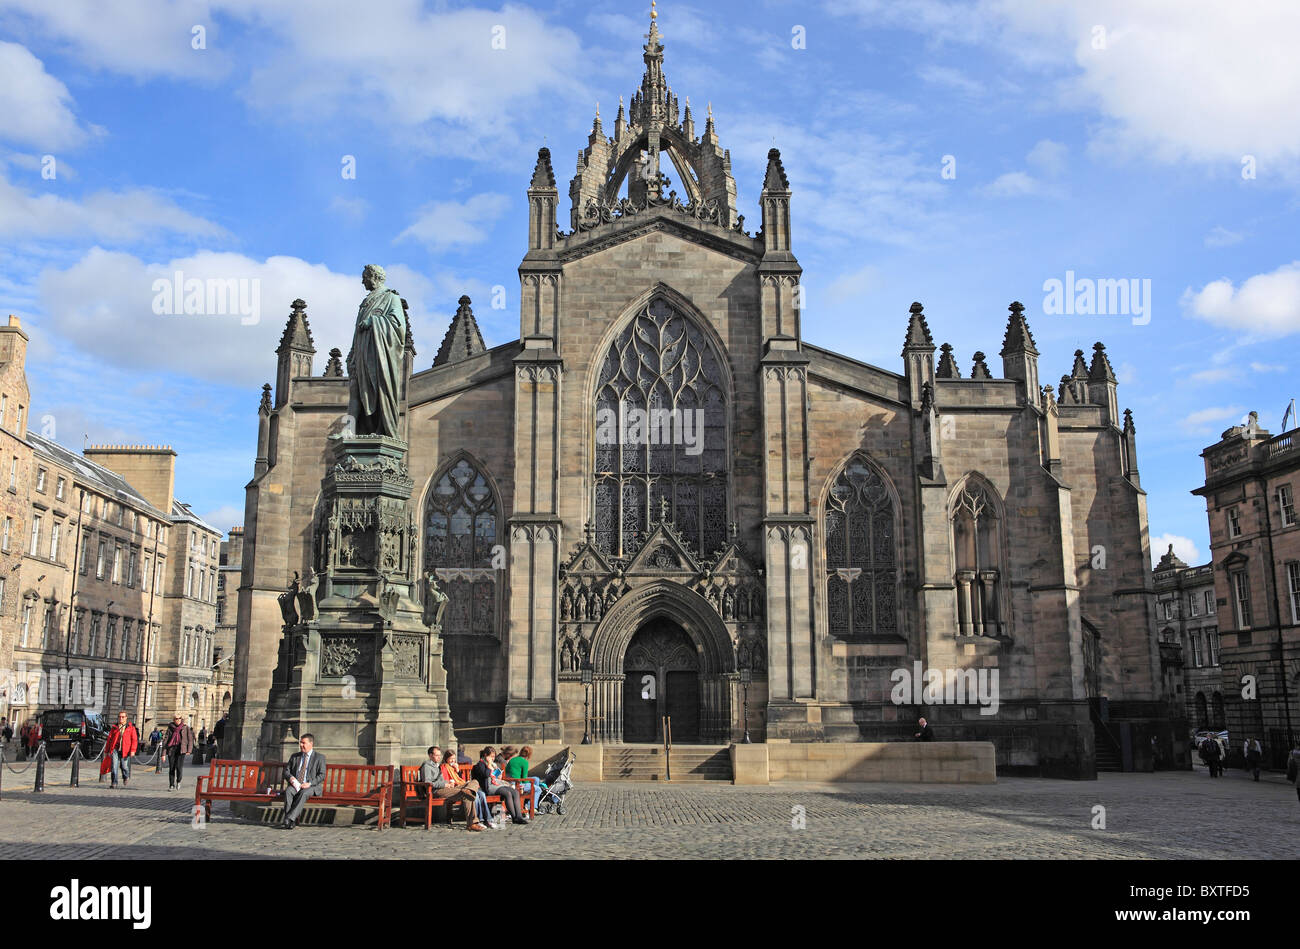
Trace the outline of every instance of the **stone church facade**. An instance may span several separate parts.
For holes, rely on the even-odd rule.
[[[948,346],[937,349],[919,302],[900,321],[902,371],[870,366],[804,341],[800,266],[791,243],[792,194],[778,151],[769,152],[756,234],[737,212],[737,187],[710,114],[700,129],[666,82],[661,39],[652,21],[642,83],[607,135],[598,114],[571,181],[565,217],[548,149],[540,150],[528,190],[528,245],[520,267],[520,339],[487,349],[464,297],[431,367],[416,372],[409,339],[402,423],[419,522],[421,563],[449,596],[442,641],[452,722],[461,741],[581,739],[586,701],[596,742],[659,742],[666,717],[675,743],[727,743],[741,738],[746,700],[753,740],[855,741],[909,738],[924,713],[941,739],[992,739],[1001,771],[1092,777],[1096,728],[1130,728],[1137,748],[1170,728],[1155,630],[1145,495],[1139,483],[1133,419],[1118,409],[1116,379],[1101,343],[1054,387],[1040,383],[1037,351],[1020,303],[1010,305],[996,378],[980,352],[964,378]],[[255,474],[247,489],[244,561],[238,602],[235,721],[244,757],[280,744],[260,734],[283,624],[277,601],[295,575],[309,575],[328,436],[343,428],[349,390],[337,349],[319,375],[304,301],[295,301],[278,351],[276,386],[264,386]],[[997,670],[998,711],[893,697],[895,670]]]

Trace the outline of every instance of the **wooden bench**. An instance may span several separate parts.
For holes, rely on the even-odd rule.
[[[418,806],[423,805],[425,809],[425,829],[431,828],[433,809],[437,807],[446,807],[447,798],[438,798],[429,793],[429,783],[420,781],[418,776],[421,766],[401,766],[400,777],[394,789],[393,804],[393,821],[399,826],[405,826],[406,819],[405,808],[413,802]],[[470,780],[473,765],[458,765],[458,770],[463,780]],[[500,795],[490,794],[486,796],[487,805],[504,804]],[[474,806],[473,802],[465,802],[465,806],[470,808]]]
[[[392,819],[393,766],[355,765],[330,765],[327,761],[322,793],[308,800],[307,806],[320,805],[327,806],[346,805],[378,807],[378,828],[381,832]]]
[[[211,761],[209,774],[198,776],[195,799],[195,813],[201,804],[204,808],[205,820],[210,821],[212,802],[216,800],[262,802],[271,802],[283,793],[284,784],[283,773],[285,766],[282,762],[268,761],[218,760]]]

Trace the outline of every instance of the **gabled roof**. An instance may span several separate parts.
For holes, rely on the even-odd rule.
[[[161,518],[167,517],[166,513],[156,508],[148,501],[120,475],[53,441],[29,431],[27,440],[33,447],[36,455],[73,472],[74,476],[79,478],[108,496],[116,499],[128,501],[132,506],[145,509]]]

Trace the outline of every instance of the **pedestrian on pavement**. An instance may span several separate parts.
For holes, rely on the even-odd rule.
[[[200,747],[205,747],[207,744],[207,737],[206,722],[204,721],[198,733],[197,740]]]
[[[226,728],[228,713],[223,713],[222,717],[214,726],[211,736],[216,745],[216,754],[219,756],[221,752],[221,743],[223,742]]]
[[[13,734],[12,728],[9,723],[7,717],[0,717],[0,739],[6,743],[12,740]]]
[[[194,735],[189,726],[178,712],[174,717],[163,740],[163,746],[169,762],[169,790],[180,788],[183,778],[183,765],[186,756],[192,753],[194,745]]]
[[[1219,777],[1223,771],[1221,750],[1218,741],[1212,737],[1206,739],[1203,747],[1204,755],[1207,764],[1212,778]]]
[[[285,791],[285,811],[282,826],[286,829],[294,829],[309,799],[322,793],[325,773],[325,761],[324,756],[314,752],[314,736],[308,733],[300,738],[300,751],[291,756],[284,769]]]
[[[100,780],[106,772],[111,776],[110,789],[116,789],[118,772],[121,772],[123,789],[129,786],[130,774],[130,758],[138,752],[138,732],[134,724],[128,721],[128,714],[124,711],[119,711],[117,723],[110,730],[105,746],[100,768]]]
[[[151,755],[157,748],[162,739],[162,733],[159,727],[156,724],[149,736],[150,745],[149,750]]]
[[[921,730],[914,734],[913,741],[929,742],[934,740],[933,730],[924,717],[917,719]]]
[[[1258,739],[1256,738],[1247,742],[1246,749],[1246,756],[1247,768],[1252,771],[1254,781],[1258,782],[1260,778],[1262,755],[1262,747]]]

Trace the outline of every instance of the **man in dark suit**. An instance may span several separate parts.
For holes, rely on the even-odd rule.
[[[287,830],[296,826],[301,814],[309,799],[322,793],[325,773],[325,759],[322,755],[313,751],[314,735],[304,734],[300,740],[300,751],[291,756],[284,772],[285,788],[285,810],[283,826]]]
[[[933,741],[934,737],[933,730],[924,717],[918,719],[918,724],[921,730],[914,734],[914,741]]]

